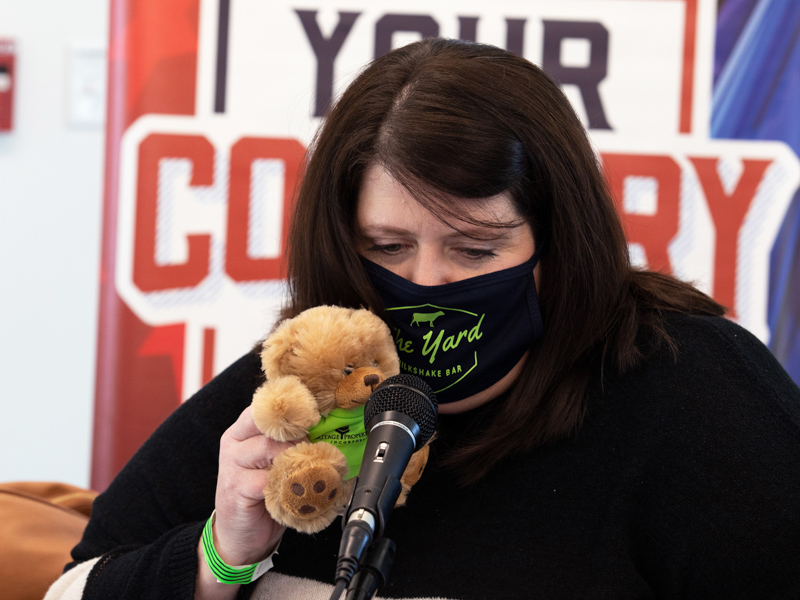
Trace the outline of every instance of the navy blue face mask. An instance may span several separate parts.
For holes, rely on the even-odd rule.
[[[402,372],[419,376],[432,387],[440,404],[457,401],[485,390],[504,377],[543,333],[543,326],[533,274],[539,256],[535,253],[527,262],[514,267],[443,285],[424,286],[413,283],[362,257],[362,261],[375,288],[382,300],[394,335]]]

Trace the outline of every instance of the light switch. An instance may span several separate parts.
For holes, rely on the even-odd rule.
[[[70,47],[69,54],[68,83],[68,123],[74,126],[97,127],[102,126],[105,121],[107,69],[107,53],[105,47],[97,45],[75,44]]]

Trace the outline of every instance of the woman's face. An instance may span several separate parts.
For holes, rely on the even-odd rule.
[[[459,231],[443,223],[415,200],[409,192],[380,166],[374,165],[367,170],[362,183],[357,206],[357,249],[361,255],[400,276],[417,284],[429,286],[450,283],[516,266],[530,259],[534,252],[535,246],[532,230],[527,221],[514,228],[479,227],[465,222],[454,223]],[[503,193],[485,200],[480,206],[464,203],[465,209],[474,220],[501,224],[520,220],[509,194]]]
[[[374,165],[366,171],[359,194],[357,206],[357,249],[362,256],[413,283],[428,286],[445,284],[517,266],[531,258],[536,247],[530,224],[521,220],[508,194],[503,193],[484,200],[480,206],[463,204],[475,221],[503,224],[519,220],[521,225],[511,228],[480,227],[464,222],[454,223],[460,231],[444,224],[414,199],[411,193],[379,166]],[[462,412],[483,404],[506,390],[517,377],[528,354],[512,366],[507,375],[491,387],[473,396],[439,406],[441,414]],[[539,265],[534,270],[535,282],[539,285]]]

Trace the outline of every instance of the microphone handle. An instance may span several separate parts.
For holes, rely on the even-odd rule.
[[[410,416],[398,411],[387,411],[376,415],[367,423],[368,437],[365,452],[348,509],[343,517],[344,526],[340,543],[335,579],[350,582],[366,551],[375,543],[381,541],[387,518],[395,504],[402,489],[400,479],[416,447],[416,441],[419,435],[419,426]]]
[[[368,433],[367,443],[349,507],[345,519],[346,523],[358,511],[365,510],[371,513],[375,520],[373,530],[377,532],[373,539],[380,539],[388,515],[394,506],[402,489],[400,479],[416,447],[416,441],[419,435],[419,427],[413,419],[404,413],[396,411],[388,411],[375,415],[367,425]]]

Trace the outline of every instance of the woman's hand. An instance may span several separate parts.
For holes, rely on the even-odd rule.
[[[263,490],[269,480],[269,468],[275,456],[300,441],[280,442],[267,438],[256,427],[252,418],[252,407],[247,407],[237,421],[223,434],[220,444],[219,472],[216,491],[216,522],[214,528],[216,549],[223,561],[230,565],[246,565],[260,561],[276,546],[285,529],[271,518],[265,508]]]
[[[262,561],[276,546],[286,528],[273,520],[266,510],[263,491],[269,479],[268,468],[276,455],[306,438],[294,441],[280,442],[268,438],[257,429],[252,419],[252,407],[247,407],[238,419],[222,436],[220,442],[219,469],[215,499],[216,517],[213,529],[215,548],[221,559],[230,566],[243,566]],[[198,547],[199,562],[196,598],[234,596],[239,586],[218,584],[203,558],[202,548]]]

